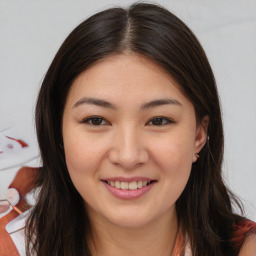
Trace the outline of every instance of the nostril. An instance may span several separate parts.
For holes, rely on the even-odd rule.
[[[139,143],[130,143],[132,142],[127,143],[123,143],[119,142],[120,145],[113,146],[109,152],[109,153],[108,157],[112,164],[121,166],[125,169],[130,170],[138,167],[139,166],[147,163],[149,159],[149,156],[147,150],[142,146],[138,146]]]

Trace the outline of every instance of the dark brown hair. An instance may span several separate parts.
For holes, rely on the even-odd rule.
[[[37,256],[54,255],[70,256],[91,255],[85,238],[90,226],[83,205],[83,200],[71,182],[65,161],[62,134],[62,118],[66,97],[74,79],[83,71],[97,61],[111,55],[126,52],[131,52],[147,57],[165,69],[176,82],[185,96],[193,103],[198,122],[207,114],[210,119],[208,130],[209,140],[200,154],[200,160],[193,164],[190,178],[185,189],[176,204],[179,223],[188,235],[191,241],[193,255],[198,256],[209,255],[234,255],[231,239],[232,225],[240,218],[232,212],[231,198],[235,203],[239,203],[223,183],[221,171],[223,152],[223,130],[218,96],[214,76],[204,51],[197,39],[188,27],[174,15],[162,7],[153,4],[137,3],[127,9],[119,8],[112,8],[93,15],[74,29],[61,46],[47,72],[43,81],[36,105],[36,127],[43,165],[40,172],[39,184],[41,188],[38,201],[33,210],[27,226],[27,252],[29,256],[29,248],[37,252]]]

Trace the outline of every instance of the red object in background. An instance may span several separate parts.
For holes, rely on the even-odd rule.
[[[12,137],[6,136],[6,138],[13,140],[17,142],[21,145],[22,148],[27,147],[28,147],[28,144],[21,140],[13,138]]]

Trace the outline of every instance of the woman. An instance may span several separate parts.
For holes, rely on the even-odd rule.
[[[45,77],[38,98],[36,110],[36,127],[43,164],[39,177],[40,194],[38,200],[29,217],[26,229],[27,255],[197,255],[255,255],[255,224],[234,213],[232,204],[240,206],[236,198],[227,188],[222,180],[221,167],[223,155],[223,132],[219,102],[214,77],[206,56],[197,39],[184,23],[164,8],[150,4],[135,4],[128,9],[114,8],[98,13],[80,24],[67,38],[56,55]]]

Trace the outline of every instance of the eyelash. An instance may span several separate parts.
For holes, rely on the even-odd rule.
[[[89,117],[85,119],[82,120],[81,123],[90,124],[88,125],[97,126],[101,126],[103,121],[107,124],[103,124],[103,125],[107,125],[109,124],[103,117],[99,116],[92,116],[90,117]],[[93,124],[93,121],[100,121],[100,124]]]
[[[160,121],[161,121],[160,124],[153,124],[151,125],[158,126],[162,126],[174,123],[176,123],[175,121],[169,118],[164,117],[160,116],[156,116],[158,117],[151,118],[147,123],[148,125],[150,122],[157,121],[155,120]],[[163,123],[164,120],[164,125]]]
[[[111,124],[102,117],[100,116],[92,116],[82,120],[81,123],[90,124],[88,125],[97,126],[103,126]],[[164,117],[160,116],[156,116],[158,117],[151,118],[146,124],[148,125],[149,124],[155,126],[162,126],[174,123],[176,123],[175,121],[169,118]],[[153,124],[154,121],[161,122],[157,124]],[[99,122],[98,124],[92,123],[96,121],[96,123]],[[104,124],[101,123],[104,122]]]

